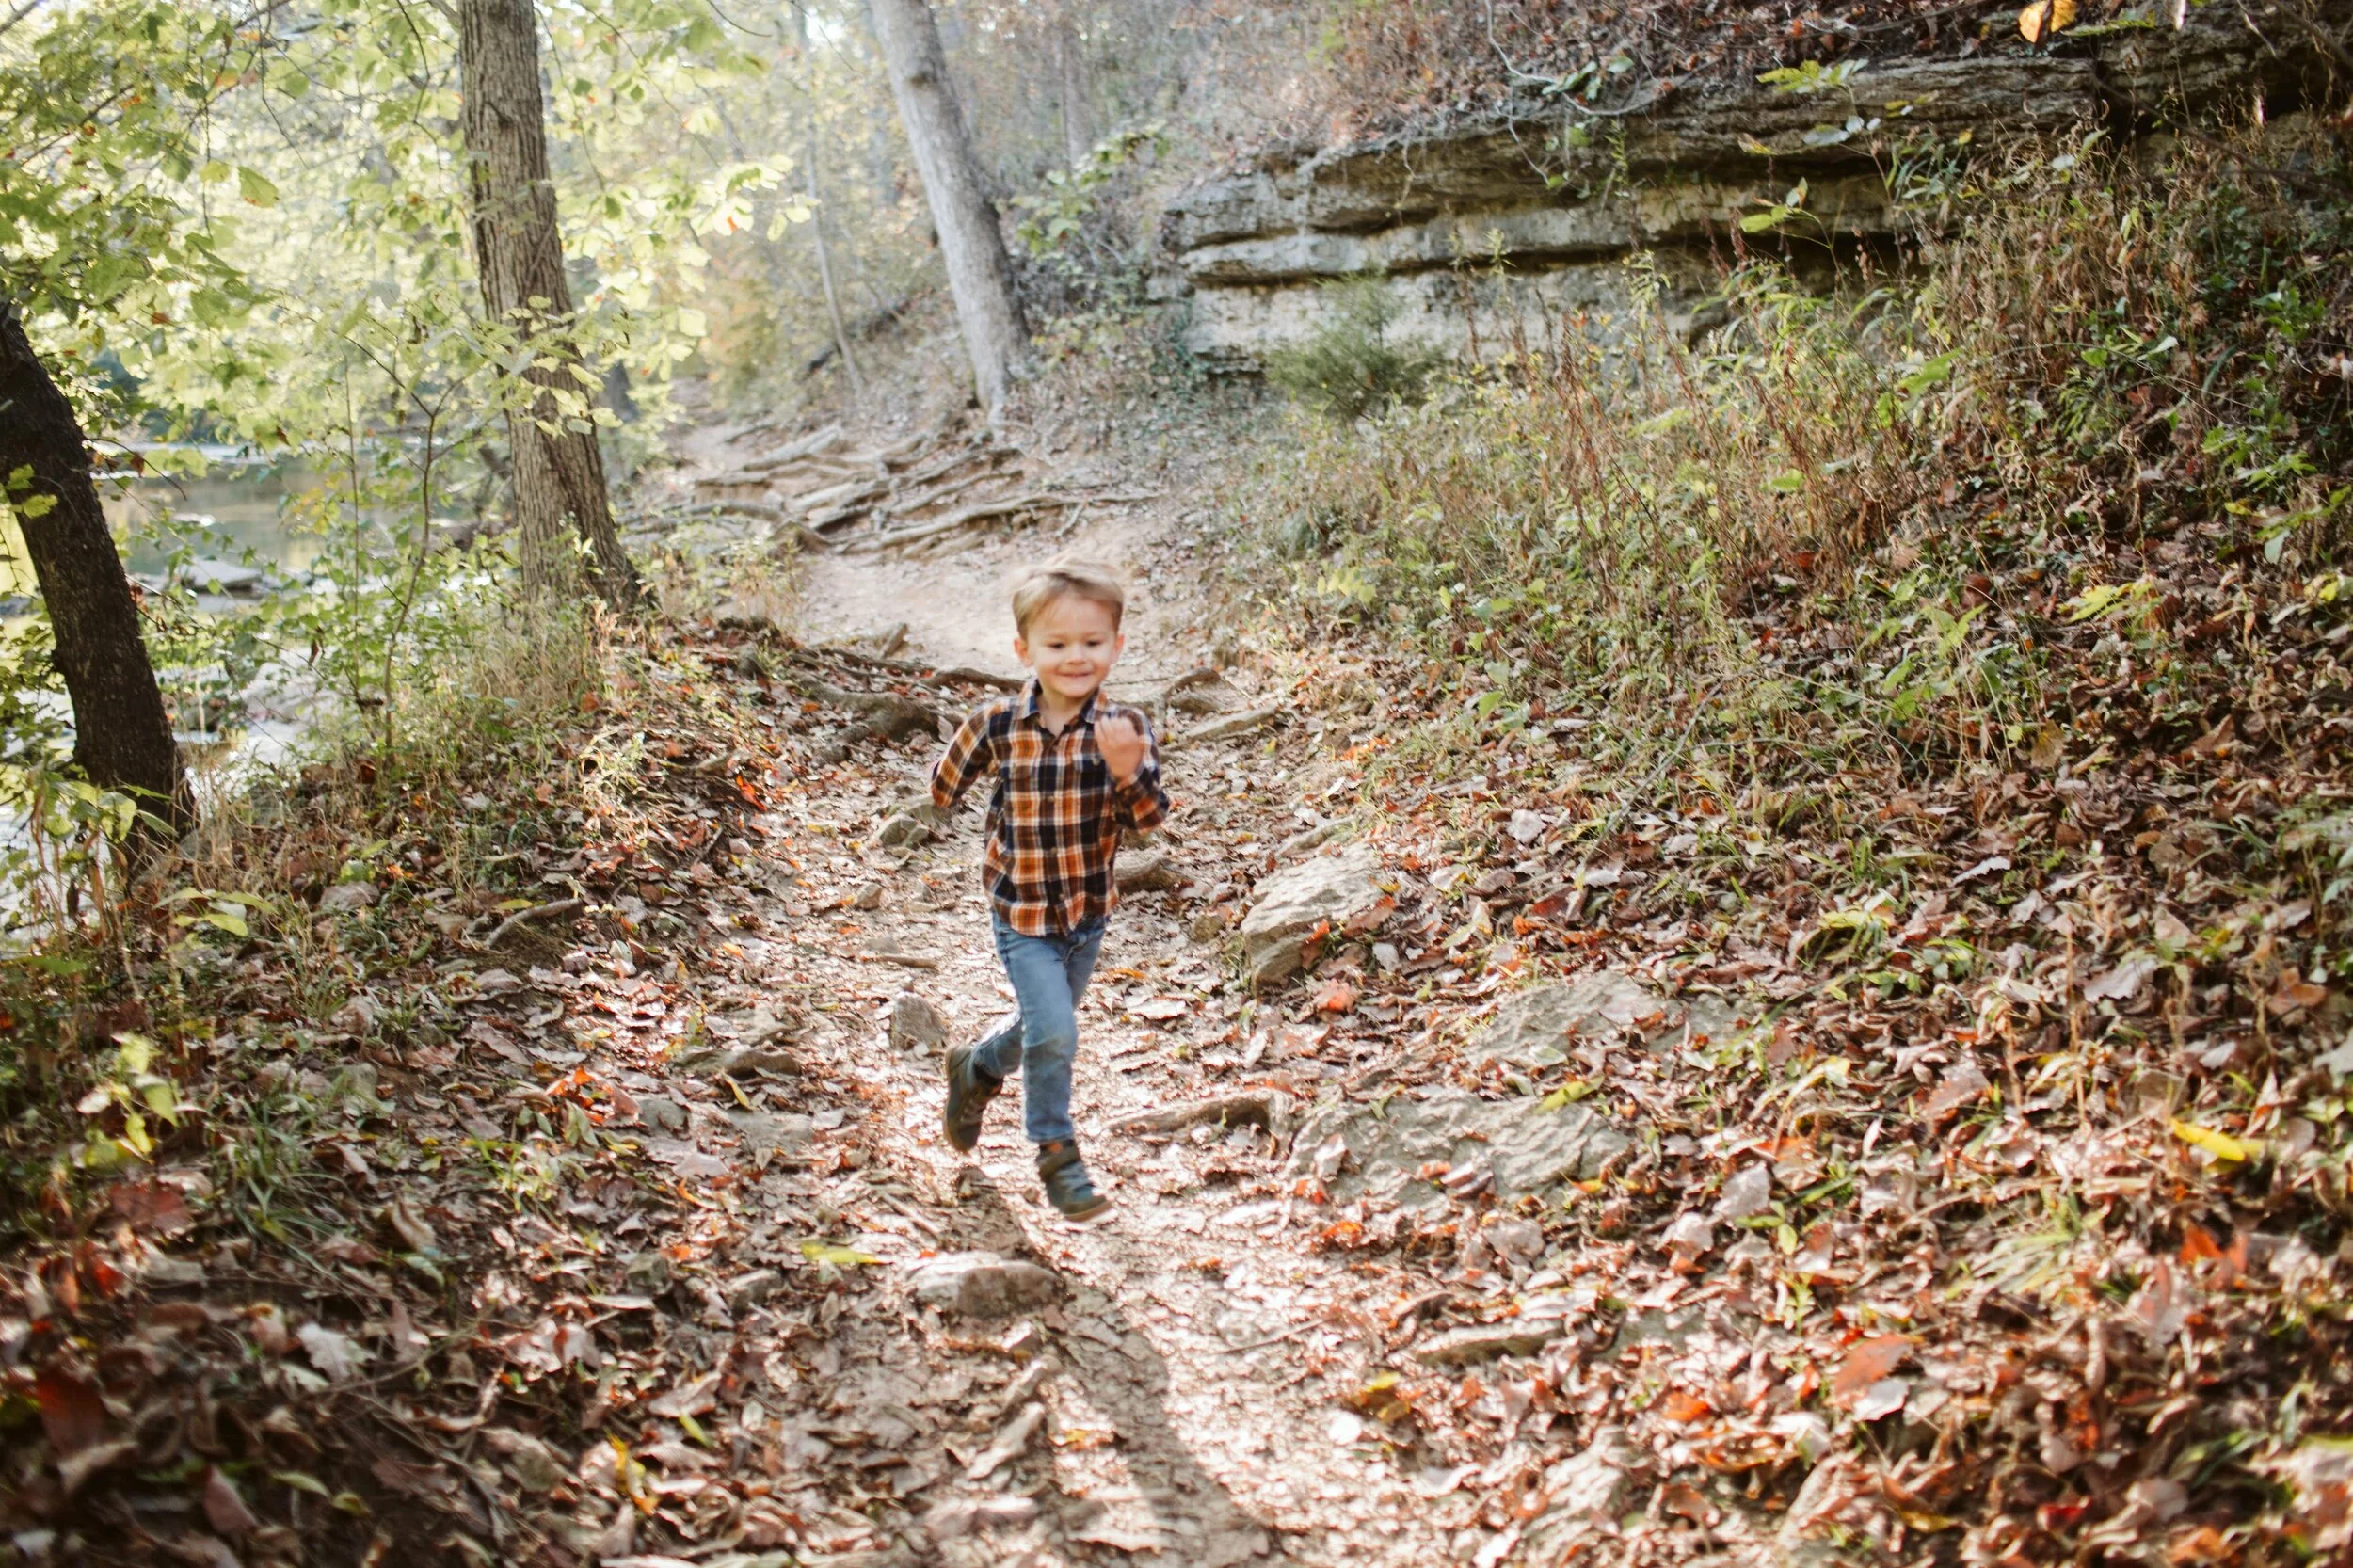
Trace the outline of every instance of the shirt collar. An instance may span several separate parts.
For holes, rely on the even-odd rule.
[[[1042,701],[1042,684],[1033,675],[1022,690],[1019,715],[1044,728],[1040,712]],[[1064,732],[1091,724],[1101,694],[1099,686],[1087,699]]]

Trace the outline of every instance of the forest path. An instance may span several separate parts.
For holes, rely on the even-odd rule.
[[[657,1116],[682,1115],[688,1139],[734,1164],[746,1198],[734,1259],[840,1270],[840,1290],[814,1314],[742,1305],[764,1288],[737,1285],[730,1365],[746,1370],[733,1490],[774,1489],[745,1512],[749,1545],[790,1544],[855,1560],[979,1563],[1427,1563],[1465,1557],[1485,1530],[1456,1538],[1440,1520],[1467,1507],[1416,1498],[1379,1451],[1376,1427],[1343,1412],[1321,1382],[1344,1330],[1324,1325],[1373,1283],[1309,1247],[1320,1219],[1287,1201],[1289,1151],[1267,1128],[1199,1127],[1175,1138],[1113,1134],[1116,1118],[1247,1088],[1314,1092],[1269,1061],[1221,950],[1225,927],[1197,924],[1216,882],[1299,829],[1285,783],[1296,764],[1257,733],[1180,745],[1163,760],[1180,811],[1164,851],[1196,890],[1140,892],[1122,902],[1083,1008],[1074,1109],[1090,1165],[1117,1206],[1092,1228],[1068,1227],[1044,1205],[1019,1124],[1017,1080],[994,1109],[978,1153],[960,1157],[941,1139],[940,1047],[894,1047],[888,1020],[907,992],[933,1004],[955,1041],[985,1030],[1010,1005],[978,880],[982,812],[971,801],[936,845],[881,848],[874,831],[897,805],[920,799],[936,741],[824,747],[840,760],[776,770],[761,852],[738,862],[760,937],[742,941],[733,997],[782,1021],[803,1073],[830,1080],[835,1098],[701,1076],[690,1055],[664,1071]],[[1062,539],[1016,532],[917,563],[869,554],[815,557],[793,618],[806,645],[906,626],[902,658],[1016,675],[1004,584],[1013,568],[1064,547],[1111,561],[1137,590],[1113,695],[1142,700],[1205,656],[1213,640],[1199,588],[1209,564],[1165,515],[1112,515]],[[1050,1271],[1054,1295],[983,1319],[921,1307],[914,1293],[928,1256],[971,1251]],[[1246,668],[1208,687],[1227,710],[1286,702]],[[859,1517],[907,1520],[887,1544]],[[1353,1331],[1378,1341],[1377,1318],[1358,1309]],[[1002,1442],[1017,1455],[994,1466],[982,1454]]]

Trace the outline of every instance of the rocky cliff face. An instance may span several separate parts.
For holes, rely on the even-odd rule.
[[[1269,152],[1246,171],[1193,186],[1163,216],[1161,293],[1184,303],[1188,347],[1215,365],[1253,369],[1270,350],[1305,340],[1336,304],[1321,284],[1355,276],[1375,279],[1396,305],[1392,340],[1461,357],[1524,343],[1542,347],[1562,330],[1607,331],[1648,278],[1684,311],[1706,297],[1747,216],[1795,205],[1760,243],[1785,248],[1801,275],[1828,280],[1840,259],[1890,237],[1900,221],[1889,194],[1973,154],[2098,126],[2117,139],[2146,137],[2185,119],[2291,111],[2327,92],[2328,53],[2288,11],[2255,8],[2229,24],[2130,27],[2060,39],[2055,51],[1863,63],[1789,89],[1754,85],[1671,92],[1642,112],[1611,120],[1561,104],[1448,129],[1313,152]],[[2342,27],[2353,0],[2329,0],[2323,9]]]

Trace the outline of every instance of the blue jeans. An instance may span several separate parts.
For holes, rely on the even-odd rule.
[[[1077,1037],[1076,1010],[1098,957],[1108,922],[1100,919],[1064,934],[1040,937],[1021,935],[1000,922],[993,922],[998,952],[1016,993],[1018,1016],[977,1045],[972,1059],[979,1069],[1001,1080],[1018,1070],[1022,1078],[1026,1135],[1035,1144],[1076,1137],[1069,1111]]]

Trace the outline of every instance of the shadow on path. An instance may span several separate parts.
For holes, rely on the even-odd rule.
[[[1107,1418],[1117,1437],[1111,1449],[1050,1453],[1051,1484],[1040,1508],[1056,1515],[1065,1540],[1138,1552],[1163,1551],[1154,1561],[1216,1568],[1255,1561],[1274,1564],[1299,1563],[1266,1527],[1243,1512],[1225,1486],[1203,1465],[1171,1416],[1172,1382],[1168,1363],[1112,1290],[1093,1285],[1081,1274],[1057,1266],[1070,1290],[1063,1305],[1041,1316],[1062,1371],[1048,1381],[1044,1397],[1058,1413],[1084,1407],[1080,1421]],[[942,1209],[944,1246],[988,1251],[1047,1263],[1033,1239],[1033,1227],[1060,1222],[1024,1213],[979,1166],[966,1163],[956,1172],[954,1207]]]

